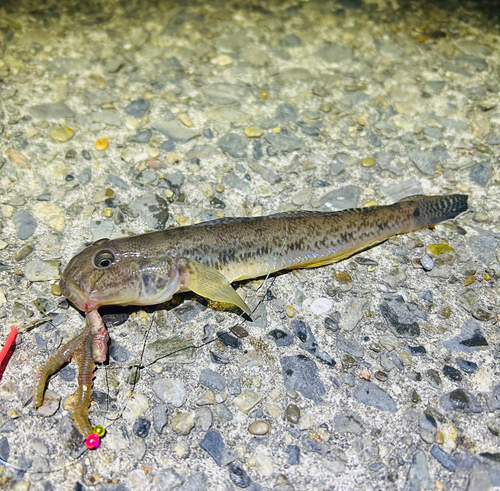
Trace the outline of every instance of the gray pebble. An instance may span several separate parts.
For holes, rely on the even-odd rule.
[[[146,129],[137,133],[129,139],[130,142],[143,143],[148,143],[150,140],[152,135],[152,131],[150,129]]]
[[[334,431],[340,433],[346,433],[361,434],[365,431],[360,417],[351,412],[346,413],[341,413],[334,416],[333,425]]]
[[[26,211],[22,210],[14,212],[12,219],[14,223],[16,230],[18,238],[22,240],[26,240],[33,235],[36,229],[36,222],[33,216]]]
[[[78,176],[78,181],[82,184],[84,185],[89,183],[91,179],[92,173],[91,174],[91,169],[87,167],[82,170]]]
[[[189,141],[194,138],[198,137],[202,133],[198,130],[194,129],[184,126],[181,122],[176,119],[168,121],[159,123],[155,123],[152,125],[152,129],[159,132],[172,139],[181,143],[185,143]]]
[[[426,151],[422,150],[415,150],[411,155],[411,159],[419,171],[426,175],[435,176],[435,171],[437,163],[437,158],[432,154]]]
[[[399,295],[389,295],[384,297],[379,306],[381,312],[393,333],[399,336],[417,337],[420,333],[420,329],[408,307],[405,303],[403,297]]]
[[[399,181],[386,186],[381,186],[381,190],[382,194],[388,198],[390,198],[394,201],[398,201],[406,197],[415,195],[422,194],[422,189],[420,181],[410,180],[405,180],[403,181]]]
[[[294,47],[301,46],[302,42],[300,38],[294,34],[288,34],[279,41],[279,45],[283,47]]]
[[[194,319],[202,312],[206,310],[206,306],[196,301],[185,301],[180,305],[171,310],[175,316],[182,322],[186,322],[190,321]]]
[[[228,172],[224,177],[224,182],[225,186],[231,189],[236,189],[240,191],[245,194],[249,194],[251,190],[250,185],[245,181],[240,178],[233,172]]]
[[[201,407],[196,409],[195,416],[196,427],[205,432],[209,430],[212,425],[213,421],[213,416],[211,410],[207,407]]]
[[[319,377],[319,372],[315,362],[303,355],[297,355],[295,356],[283,357],[281,360],[282,371],[285,388],[296,390],[305,397],[312,400],[317,404],[321,402],[326,391]]]
[[[437,445],[433,445],[430,452],[433,457],[435,457],[438,462],[445,468],[451,472],[455,472],[457,468],[457,460],[450,455]]]
[[[147,345],[144,354],[144,363],[147,364],[155,362],[158,362],[162,364],[171,363],[191,363],[194,361],[195,349],[192,341],[187,340],[178,336],[165,339],[160,339]]]
[[[432,258],[428,255],[426,253],[420,260],[420,262],[422,266],[425,271],[430,271],[432,270],[434,266],[434,262]]]
[[[351,47],[346,46],[342,46],[334,44],[328,44],[317,50],[315,55],[319,57],[328,63],[340,63],[344,61],[349,60],[353,57],[353,51]]]
[[[229,394],[237,396],[241,393],[241,380],[238,378],[230,378],[227,383],[227,390]]]
[[[210,128],[207,128],[203,130],[203,136],[208,139],[213,139],[214,136],[213,133]]]
[[[454,351],[461,351],[467,353],[483,349],[489,345],[482,331],[480,324],[473,319],[469,319],[462,325],[460,333],[449,341],[443,341],[443,346],[448,349]]]
[[[119,127],[123,125],[123,121],[120,113],[115,110],[109,109],[107,110],[103,110],[96,112],[92,113],[92,119],[94,122],[101,123],[111,126]]]
[[[361,383],[355,390],[353,394],[356,400],[366,405],[371,406],[383,411],[389,411],[393,412],[396,411],[397,407],[396,403],[388,393],[376,385],[372,382],[365,381],[361,381]]]
[[[465,413],[480,413],[484,411],[477,397],[470,393],[460,388],[440,397],[439,401],[443,408],[448,411],[455,411]]]
[[[281,347],[286,346],[293,344],[294,340],[293,336],[287,331],[279,329],[274,329],[268,333],[269,336],[273,338],[276,343],[276,345]]]
[[[489,179],[490,179],[492,171],[492,167],[490,161],[484,161],[477,164],[472,168],[469,174],[470,179],[483,187],[487,185]]]
[[[276,120],[281,123],[294,122],[298,116],[296,108],[290,104],[282,104],[277,107],[275,115]],[[274,122],[271,121],[270,129],[274,126]]]
[[[191,148],[186,154],[186,156],[189,160],[213,158],[221,154],[211,145],[207,144],[198,144]]]
[[[164,140],[160,146],[161,149],[167,152],[169,152],[174,151],[176,146],[175,144],[175,140],[174,139],[170,139],[165,141]]]
[[[418,451],[413,456],[411,466],[407,476],[405,491],[414,491],[431,490],[431,483],[426,455],[424,451]]]
[[[124,180],[117,176],[113,174],[109,173],[107,177],[110,184],[124,190],[128,190],[130,187]]]
[[[49,459],[43,456],[35,455],[32,461],[32,464],[30,470],[31,474],[31,478],[35,481],[39,481],[45,478],[48,473],[50,472],[50,468]]]
[[[186,391],[184,383],[179,379],[173,379],[161,378],[163,379],[158,379],[153,382],[153,389],[158,398],[164,402],[170,404],[175,407],[181,407],[184,403],[186,399]]]
[[[58,372],[58,376],[63,380],[68,382],[74,380],[76,376],[76,370],[73,366],[67,365]]]
[[[0,459],[4,461],[4,462],[8,462],[9,461],[10,451],[10,446],[7,437],[2,437],[0,440]]]
[[[357,186],[350,186],[346,186],[329,192],[320,198],[320,207],[325,211],[338,210],[357,207],[359,199],[362,190]]]
[[[150,230],[160,230],[164,229],[169,216],[168,213],[168,202],[163,198],[152,192],[149,192],[131,202],[128,209],[140,216]]]
[[[58,103],[36,105],[29,108],[29,112],[33,117],[34,119],[41,120],[49,120],[60,119],[73,118],[75,114],[73,110],[68,107],[64,102],[56,102]]]
[[[205,98],[214,103],[224,105],[241,103],[241,100],[247,96],[250,92],[250,88],[244,85],[233,84],[229,83],[215,83],[205,87],[203,91]]]
[[[254,161],[249,161],[249,168],[254,171],[260,174],[265,181],[269,184],[275,184],[281,182],[282,178],[267,167],[261,165]]]
[[[109,355],[116,361],[121,363],[125,362],[129,359],[130,355],[130,352],[124,347],[118,344],[114,341],[112,341],[110,346],[109,347]]]
[[[125,107],[125,112],[131,116],[135,118],[142,118],[148,110],[150,106],[149,101],[142,99],[133,101]]]
[[[158,404],[153,409],[153,427],[158,434],[161,435],[164,429],[168,422],[168,410],[166,404]]]
[[[184,484],[184,479],[181,475],[177,473],[175,469],[170,468],[160,472],[155,475],[153,482],[157,489],[166,490],[176,490]]]
[[[235,464],[231,464],[229,468],[229,476],[231,481],[237,486],[241,488],[248,488],[252,481],[244,469],[239,465]]]
[[[271,144],[274,149],[280,152],[291,152],[295,150],[299,150],[303,144],[300,139],[293,135],[289,135],[282,133],[270,133],[265,135],[265,139]]]
[[[224,379],[221,374],[212,370],[208,369],[203,369],[200,374],[199,383],[205,387],[214,390],[220,391],[224,390],[226,385]]]
[[[337,349],[349,354],[356,358],[362,359],[364,355],[364,349],[362,345],[357,341],[349,337],[344,336],[340,334],[337,334],[336,339],[336,343]]]
[[[475,372],[476,369],[477,371],[478,366],[477,364],[471,361],[464,360],[464,359],[460,357],[456,359],[456,362],[460,369],[466,373],[471,373]]]
[[[438,140],[443,138],[443,133],[439,128],[433,127],[424,127],[423,129],[423,133],[427,136],[434,139]],[[437,157],[436,153],[433,148],[433,154]]]
[[[179,171],[174,172],[166,174],[165,179],[169,184],[170,187],[174,187],[180,189],[183,185],[185,181],[185,177],[183,173]]]
[[[300,342],[300,346],[305,350],[317,358],[330,367],[333,368],[336,363],[334,359],[318,345],[318,343],[309,326],[302,321],[294,320],[290,323],[292,328]]]
[[[234,417],[233,414],[226,404],[220,403],[222,404],[218,404],[214,407],[214,411],[218,419],[219,419],[220,423],[225,424],[233,420]]]
[[[381,147],[382,143],[382,142],[379,136],[375,133],[371,131],[367,131],[366,136],[368,141],[372,146],[377,147]]]
[[[247,142],[243,136],[233,133],[227,133],[218,140],[217,144],[220,149],[224,152],[230,156],[234,158],[241,158],[246,157],[247,153]]]
[[[487,402],[488,407],[490,412],[493,412],[499,409],[500,409],[500,385],[496,385],[492,390],[491,395],[488,397]]]
[[[285,452],[287,456],[287,464],[292,465],[299,465],[300,463],[300,447],[296,445],[288,445],[285,450]]]
[[[93,220],[90,224],[90,232],[94,241],[101,240],[99,239],[107,238],[113,235],[114,228],[114,223],[110,220]]]
[[[226,445],[219,430],[214,429],[207,432],[202,441],[199,442],[199,446],[209,454],[220,467],[222,467],[234,461],[236,457],[230,449]]]
[[[459,132],[465,132],[469,130],[469,126],[467,122],[458,121],[454,119],[445,117],[436,117],[437,123],[446,128],[457,130]]]

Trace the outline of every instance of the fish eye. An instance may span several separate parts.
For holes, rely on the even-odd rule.
[[[112,264],[113,264],[115,260],[115,256],[112,252],[108,250],[104,250],[97,253],[94,258],[94,264],[97,268],[101,268],[103,269],[107,268]]]

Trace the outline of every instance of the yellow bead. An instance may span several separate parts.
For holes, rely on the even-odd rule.
[[[109,147],[109,139],[104,137],[99,139],[95,142],[95,148],[100,151],[105,150]]]
[[[262,91],[261,90],[260,95],[262,99],[267,99],[268,95],[268,93],[264,91]]]
[[[105,428],[101,425],[98,425],[94,427],[94,431],[99,437],[103,437],[104,436],[106,432]]]

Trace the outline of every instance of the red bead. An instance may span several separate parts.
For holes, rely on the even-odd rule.
[[[100,438],[98,434],[94,433],[93,433],[89,435],[88,435],[85,442],[86,447],[90,450],[92,450],[98,448],[100,444]]]

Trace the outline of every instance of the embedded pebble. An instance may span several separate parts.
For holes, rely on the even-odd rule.
[[[381,312],[392,331],[395,335],[400,336],[417,337],[420,333],[420,329],[418,324],[414,319],[413,313],[411,313],[402,296],[398,295],[392,295],[388,296],[385,296],[379,307]]]
[[[29,212],[25,211],[17,211],[13,213],[12,217],[16,230],[18,238],[22,240],[26,240],[33,235],[36,229],[36,222],[33,216]]]
[[[310,308],[313,313],[317,315],[321,315],[327,312],[332,308],[333,304],[331,300],[327,298],[323,297],[317,299],[313,301]]]
[[[61,396],[55,392],[51,390],[46,390],[44,394],[43,402],[41,406],[37,409],[37,414],[43,417],[49,417],[55,414],[59,408],[61,399]]]
[[[49,133],[52,139],[61,142],[66,142],[74,137],[75,133],[72,129],[66,126],[57,126],[50,129]]]
[[[362,381],[358,387],[355,390],[353,395],[358,401],[368,406],[371,406],[383,411],[389,411],[394,412],[397,408],[397,404],[389,394],[385,391],[373,383],[366,381]]]
[[[52,203],[44,202],[35,203],[33,208],[36,216],[43,221],[48,225],[54,229],[59,232],[63,231],[65,227],[65,214],[63,210],[58,206]]]
[[[303,144],[300,139],[293,135],[288,135],[280,133],[277,134],[273,133],[269,134],[265,135],[265,139],[269,142],[274,149],[280,152],[291,152],[295,150],[299,150]]]
[[[300,420],[300,411],[299,407],[294,404],[289,404],[286,409],[285,412],[285,416],[287,420],[294,424],[298,424]]]
[[[36,282],[53,280],[57,280],[61,277],[60,268],[60,264],[59,260],[54,259],[48,260],[43,260],[37,259],[27,263],[24,270],[24,274],[27,279],[32,282]]]
[[[182,406],[186,399],[186,391],[184,383],[179,379],[171,379],[161,378],[163,379],[158,379],[153,382],[153,389],[158,398],[167,403],[177,408]]]
[[[235,460],[237,458],[232,451],[226,445],[219,430],[214,429],[207,432],[204,437],[199,443],[200,448],[207,452],[220,467],[226,466]]]
[[[281,358],[281,364],[284,384],[287,389],[291,389],[299,391],[305,397],[312,400],[317,404],[321,402],[325,392],[325,388],[319,377],[318,369],[315,362],[303,355],[298,355]]]
[[[179,435],[184,436],[188,435],[191,431],[195,425],[195,421],[194,416],[190,413],[182,413],[175,415],[171,416],[171,423],[173,431]]]
[[[256,435],[261,435],[259,436],[265,435],[269,432],[270,428],[269,424],[264,421],[255,421],[249,426],[248,430],[251,434]]]
[[[229,475],[232,482],[237,486],[241,488],[248,488],[252,482],[251,478],[248,475],[244,469],[240,466],[236,464],[231,464],[229,468]]]
[[[210,389],[220,391],[224,390],[226,384],[223,377],[219,373],[209,369],[203,369],[201,372],[199,382],[202,385]]]
[[[125,108],[125,112],[129,115],[135,118],[142,118],[149,109],[150,105],[149,101],[143,99],[139,99],[131,102]]]
[[[238,408],[242,413],[247,414],[262,400],[262,395],[259,394],[253,391],[247,390],[243,390],[241,394],[234,398],[234,402]]]
[[[217,144],[221,150],[230,156],[236,158],[244,158],[247,154],[247,144],[244,138],[238,134],[232,133],[227,133],[220,138]]]

